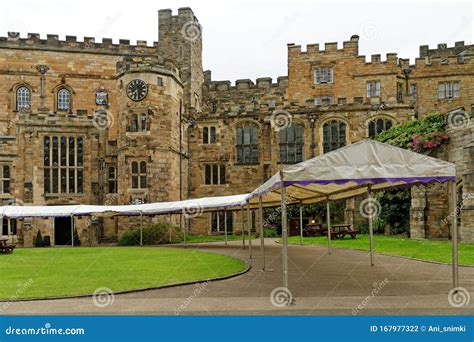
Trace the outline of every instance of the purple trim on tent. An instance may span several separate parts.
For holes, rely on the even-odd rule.
[[[402,181],[408,184],[411,183],[425,183],[438,182],[443,183],[449,181],[455,180],[457,178],[454,176],[441,176],[437,177],[431,176],[433,177],[419,177],[397,178],[373,178],[351,179],[320,180],[312,180],[290,181],[284,181],[285,186],[296,184],[300,185],[319,184],[323,185],[334,184],[340,185],[352,182],[361,185],[369,183],[376,184],[387,182],[392,183],[396,183]]]

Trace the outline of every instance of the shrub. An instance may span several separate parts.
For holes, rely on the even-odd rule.
[[[143,227],[143,245],[150,245],[165,244],[169,243],[169,238],[170,230],[169,224],[165,223],[156,223],[158,224],[148,225]],[[140,227],[136,227],[123,233],[120,238],[118,242],[118,246],[129,246],[140,245]],[[180,233],[177,227],[172,226],[172,238],[171,243],[180,242],[182,238]]]
[[[35,247],[44,247],[44,241],[40,230],[38,230],[35,240],[35,244],[34,242]]]
[[[267,238],[272,238],[277,236],[277,232],[276,228],[264,228],[263,233],[264,237]]]

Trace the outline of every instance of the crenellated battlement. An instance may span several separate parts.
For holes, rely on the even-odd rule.
[[[339,54],[358,55],[358,47],[359,35],[353,35],[349,41],[344,41],[341,49],[338,48],[338,42],[328,42],[324,44],[324,50],[321,50],[319,44],[310,44],[306,45],[306,51],[302,51],[301,45],[296,45],[292,43],[287,44],[288,48],[288,54],[294,54],[309,55],[311,56],[319,54]]]
[[[155,72],[161,74],[166,74],[171,76],[181,83],[179,70],[176,66],[174,61],[170,59],[159,56],[141,56],[135,57],[127,56],[129,57],[124,57],[122,61],[117,62],[116,67],[117,76],[121,75],[128,72]]]
[[[273,79],[271,77],[267,77],[257,78],[255,82],[250,79],[242,79],[236,80],[234,86],[230,80],[212,81],[209,82],[210,78],[210,74],[208,79],[207,77],[207,82],[209,87],[209,91],[233,91],[256,90],[260,89],[263,90],[271,88],[275,88],[286,89],[288,82],[288,76],[282,76],[278,77],[276,82],[273,82]],[[210,71],[205,72],[210,73]]]
[[[440,56],[453,55],[457,55],[468,47],[467,45],[466,47],[464,41],[457,41],[453,47],[448,47],[447,43],[441,43],[436,46],[438,47],[434,49],[430,49],[428,45],[424,45],[420,46],[419,51],[419,57],[422,58],[429,56],[431,57]]]
[[[118,44],[114,44],[112,39],[108,38],[103,38],[101,43],[97,42],[94,37],[84,37],[82,41],[79,41],[76,36],[66,36],[66,40],[60,40],[58,35],[47,34],[46,39],[41,39],[40,34],[36,33],[28,33],[26,38],[20,38],[20,33],[14,32],[9,32],[7,37],[0,37],[0,48],[39,50],[62,51],[72,52],[91,53],[133,55],[157,55],[159,48],[159,42],[153,42],[153,46],[149,46],[147,42],[142,40],[137,41],[137,45],[132,45],[128,39],[120,39]]]

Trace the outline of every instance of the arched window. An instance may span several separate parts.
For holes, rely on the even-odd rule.
[[[368,134],[370,138],[374,138],[379,134],[384,131],[389,129],[393,126],[392,120],[383,118],[378,118],[380,119],[373,120],[369,122],[368,129]]]
[[[330,152],[346,145],[346,125],[344,122],[336,120],[332,120],[327,122],[323,126],[323,149],[324,153]]]
[[[130,130],[132,132],[137,132],[138,130],[138,124],[139,126],[138,119],[138,115],[134,113],[131,115]]]
[[[22,86],[17,89],[16,94],[16,110],[19,111],[25,110],[29,110],[31,106],[31,95],[30,91],[27,87],[23,86]]]
[[[237,135],[236,139],[237,143],[236,147],[237,153],[237,164],[258,164],[259,160],[258,141],[258,127],[253,124],[245,124],[237,128]]]
[[[69,90],[65,88],[62,88],[58,90],[57,95],[57,110],[60,111],[70,111],[71,109],[71,94]]]
[[[208,144],[209,138],[209,129],[208,127],[204,127],[203,130],[203,144]]]
[[[295,163],[303,161],[303,125],[299,124],[296,125],[292,124],[285,128],[280,129],[279,134],[280,160],[281,163]]]

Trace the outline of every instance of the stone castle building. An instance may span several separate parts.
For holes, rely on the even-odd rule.
[[[270,78],[242,79],[235,82],[213,80],[210,72],[202,69],[202,29],[191,8],[181,8],[175,16],[171,10],[159,10],[159,40],[150,46],[142,40],[133,45],[126,39],[116,44],[105,38],[99,43],[87,37],[80,41],[70,35],[63,41],[53,34],[42,40],[39,35],[29,33],[26,39],[13,32],[0,40],[0,197],[4,204],[47,205],[82,204],[120,204],[167,201],[207,196],[240,194],[251,191],[283,166],[310,158],[362,139],[374,136],[393,125],[436,112],[470,117],[474,101],[474,46],[458,42],[452,48],[440,43],[436,49],[420,46],[420,55],[413,65],[393,53],[386,56],[372,55],[369,62],[358,51],[358,36],[354,35],[341,46],[334,43],[308,45],[304,51],[300,45],[288,44],[288,74],[274,81]],[[38,230],[50,238],[53,245],[69,244],[73,224],[83,245],[115,241],[122,232],[137,223],[135,218],[112,217],[101,219],[75,218],[72,224],[70,218],[3,220],[2,235],[14,237],[19,244],[32,245]],[[416,237],[446,236],[450,233],[439,221],[447,212],[445,188],[414,190],[412,205],[412,235]],[[462,186],[470,191],[474,170],[471,124],[452,129],[450,143],[441,157],[456,162]],[[223,231],[226,214],[229,230],[241,231],[240,215],[229,211],[199,215],[186,225],[191,233],[218,233]],[[465,240],[474,240],[474,198],[463,206],[461,233]],[[346,204],[346,219],[356,224],[360,221],[356,199]],[[287,122],[283,130],[274,125],[283,120]]]

